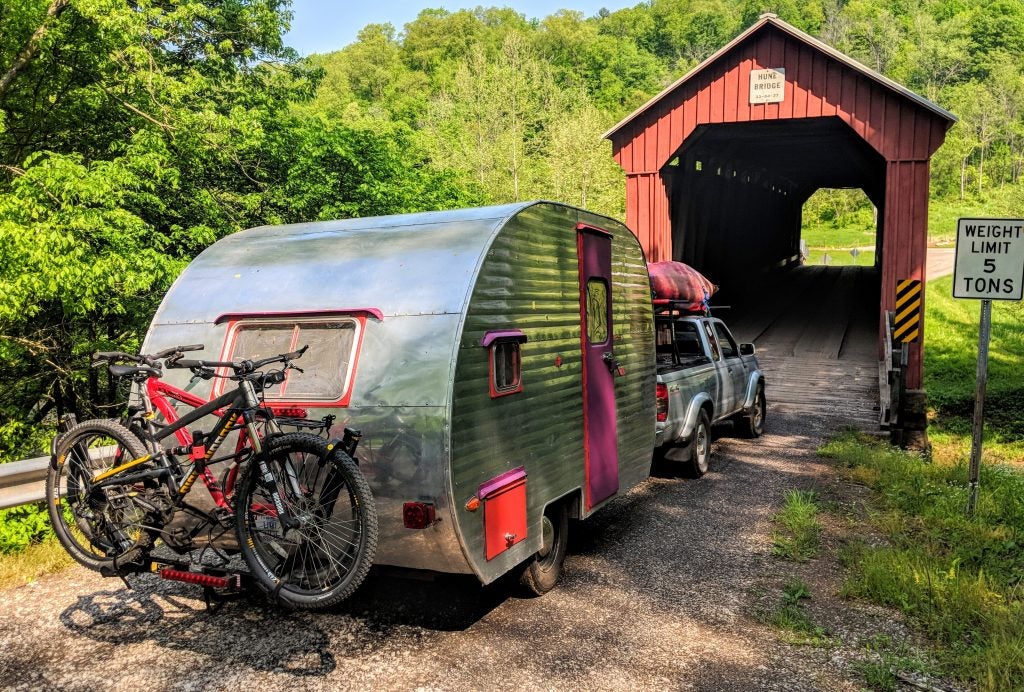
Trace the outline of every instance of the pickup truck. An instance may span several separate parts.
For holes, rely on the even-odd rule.
[[[691,475],[700,476],[708,470],[710,454],[710,429],[713,424],[732,419],[740,435],[756,437],[762,433],[766,414],[765,381],[755,356],[753,343],[737,344],[726,326],[720,319],[682,314],[668,306],[655,311],[657,372],[657,391],[656,456],[684,464]]]

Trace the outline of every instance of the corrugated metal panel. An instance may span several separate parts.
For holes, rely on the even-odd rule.
[[[583,488],[584,480],[581,343],[576,224],[580,219],[614,232],[613,261],[615,351],[628,373],[615,384],[618,403],[620,463],[624,490],[648,473],[654,432],[653,344],[648,281],[642,253],[633,235],[617,222],[556,205],[538,205],[522,211],[503,228],[489,248],[471,299],[459,345],[452,408],[452,492],[463,541],[478,572],[487,582],[539,549],[541,511],[548,500]],[[488,563],[484,560],[482,513],[468,513],[461,507],[485,481],[518,466],[526,466],[529,538]],[[485,332],[499,328],[522,330],[529,340],[522,346],[523,393],[491,399],[489,393],[488,351],[479,345]]]

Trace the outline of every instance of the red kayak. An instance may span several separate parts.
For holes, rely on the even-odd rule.
[[[652,285],[654,305],[668,305],[671,301],[673,309],[706,314],[710,297],[714,294],[718,287],[692,267],[684,263],[671,261],[649,263],[648,268]]]

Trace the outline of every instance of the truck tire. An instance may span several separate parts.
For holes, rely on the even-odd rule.
[[[702,409],[698,416],[698,420],[690,444],[690,457],[687,463],[687,470],[691,477],[701,477],[708,471],[710,462],[710,449],[711,445],[710,420],[706,411]]]
[[[560,502],[548,507],[543,518],[543,538],[541,550],[527,563],[520,577],[520,583],[528,594],[536,596],[543,595],[555,587],[561,574],[568,542],[568,510],[565,502]]]
[[[766,398],[763,384],[759,384],[758,387],[753,408],[749,413],[741,415],[735,419],[736,428],[740,435],[747,438],[755,438],[760,436],[763,432],[766,415]]]

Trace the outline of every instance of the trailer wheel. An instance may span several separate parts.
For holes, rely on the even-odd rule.
[[[766,415],[766,399],[763,384],[758,386],[754,406],[750,413],[742,415],[736,418],[736,428],[743,437],[752,438],[759,437],[763,432]]]
[[[702,476],[709,470],[711,440],[710,427],[710,421],[706,410],[701,409],[690,445],[690,458],[687,465],[689,473],[693,478]]]
[[[542,521],[542,530],[543,538],[541,548],[527,564],[520,577],[520,583],[531,595],[541,596],[554,588],[560,576],[566,553],[568,541],[568,511],[565,503],[561,502],[547,508]]]

